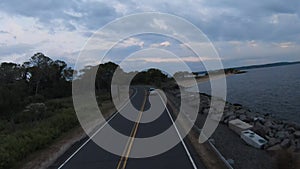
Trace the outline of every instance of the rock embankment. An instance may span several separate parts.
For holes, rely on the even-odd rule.
[[[274,150],[287,149],[292,152],[300,152],[300,126],[299,124],[278,119],[270,114],[261,114],[256,112],[252,112],[252,111],[246,108],[241,105],[236,104],[226,103],[223,116],[222,115],[221,122],[227,125],[230,120],[239,119],[254,126],[253,127],[252,130],[267,140],[268,142],[264,147],[264,149],[269,150]],[[205,98],[201,94],[201,99]],[[208,112],[204,108],[203,112]],[[210,99],[206,96],[208,101]]]
[[[280,150],[284,149],[293,152],[300,152],[300,124],[283,120],[269,114],[262,114],[258,112],[253,112],[249,109],[239,104],[233,104],[225,101],[225,105],[223,114],[221,117],[220,122],[228,126],[229,121],[236,119],[239,119],[253,126],[252,130],[259,135],[267,140],[269,142],[262,149],[269,150]],[[200,93],[200,107],[199,114],[208,115],[210,107],[211,100],[211,96]],[[175,96],[180,96],[179,89],[173,89],[175,90],[168,91]],[[183,96],[186,97],[193,97],[194,93],[189,96]],[[190,103],[192,107],[194,103],[191,101]],[[213,106],[211,110],[214,110]],[[214,111],[210,112],[214,114]]]

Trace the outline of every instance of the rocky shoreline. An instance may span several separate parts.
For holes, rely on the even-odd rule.
[[[294,155],[295,153],[295,160],[297,164],[292,164],[298,167],[300,160],[299,156],[300,150],[300,124],[283,120],[269,114],[261,114],[257,112],[253,112],[241,105],[225,102],[224,112],[221,118],[220,123],[215,133],[211,138],[216,140],[216,145],[224,154],[226,158],[231,159],[235,162],[234,168],[253,168],[253,165],[261,165],[254,168],[276,168],[278,162],[277,157],[273,158],[275,153],[284,151]],[[248,145],[235,133],[229,129],[228,125],[229,121],[238,119],[253,126],[251,130],[268,141],[261,149],[257,149]],[[210,108],[210,104],[211,96],[206,94],[200,93],[200,105],[199,114],[195,124],[201,129],[204,124],[206,118],[210,118],[208,113]],[[168,92],[178,98],[181,96],[178,88],[174,87]],[[193,97],[194,93],[189,93],[186,97]],[[191,99],[190,106],[197,104]]]
[[[300,152],[300,125],[294,122],[290,122],[283,120],[278,119],[270,114],[261,114],[257,112],[252,112],[248,109],[244,108],[243,106],[238,104],[234,104],[226,102],[224,113],[221,119],[221,122],[227,125],[230,120],[239,119],[244,122],[248,123],[253,126],[252,130],[267,140],[269,142],[262,149],[269,150],[277,150],[286,149],[292,152]],[[208,106],[202,110],[202,114],[208,112],[210,100],[210,96],[204,95],[206,94],[201,94],[201,99],[206,98],[206,101],[203,101],[202,104],[206,104]]]

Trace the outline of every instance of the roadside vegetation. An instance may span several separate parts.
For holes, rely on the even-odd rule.
[[[71,91],[74,70],[67,65],[64,61],[56,60],[55,61],[41,53],[36,53],[26,62],[22,64],[10,63],[1,63],[0,66],[0,169],[20,168],[20,162],[32,153],[47,147],[57,139],[67,132],[79,125],[73,106],[71,95]],[[97,77],[97,90],[99,103],[104,103],[102,107],[107,110],[110,104],[109,85],[113,72],[117,65],[109,63],[104,65],[100,65],[100,71]],[[90,67],[86,67],[76,79],[84,78]],[[99,93],[102,93],[101,97]]]
[[[1,169],[6,169],[15,167],[21,164],[17,163],[22,160],[32,153],[36,151],[46,147],[63,134],[78,125],[77,119],[74,113],[72,106],[71,98],[66,98],[62,99],[58,99],[47,101],[43,104],[31,104],[31,106],[36,108],[29,107],[24,111],[20,112],[15,115],[15,121],[12,126],[9,121],[1,120],[1,124],[0,157],[1,161],[0,166]]]
[[[26,62],[22,64],[10,63],[1,63],[0,66],[0,169],[20,168],[28,156],[49,146],[66,133],[79,126],[79,124],[73,107],[72,98],[72,82],[76,83],[79,79],[83,80],[90,79],[91,72],[97,69],[97,74],[95,84],[96,91],[95,91],[100,108],[105,112],[113,109],[114,107],[111,100],[112,96],[110,95],[112,76],[118,66],[117,64],[110,62],[96,66],[87,66],[79,72],[76,72],[63,61],[59,60],[53,60],[41,53],[36,53]],[[132,81],[132,85],[141,84],[146,84],[161,87],[163,83],[168,82],[170,78],[157,69],[149,69],[149,70],[138,73]],[[134,72],[124,73],[124,78]],[[74,80],[72,74],[77,74]]]
[[[20,164],[17,163],[30,154],[45,147],[53,142],[57,138],[78,124],[72,105],[71,97],[71,83],[73,72],[72,68],[68,67],[64,61],[57,60],[53,60],[41,53],[37,53],[28,60],[22,64],[10,63],[1,63],[0,68],[0,144],[0,169],[14,168]]]

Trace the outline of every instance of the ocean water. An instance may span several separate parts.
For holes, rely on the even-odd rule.
[[[244,74],[231,75],[226,78],[227,84],[227,101],[240,104],[250,109],[250,110],[262,113],[269,113],[274,115],[282,119],[296,122],[300,124],[300,63],[295,65],[291,65],[266,68],[253,69],[247,70],[248,72]],[[210,82],[203,82],[198,85],[200,92],[210,94]],[[190,91],[194,91],[196,86],[188,89]]]

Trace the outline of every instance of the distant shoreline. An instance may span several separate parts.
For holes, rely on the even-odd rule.
[[[225,75],[224,77],[224,74],[216,74],[212,73],[212,75],[199,76],[194,78],[187,78],[180,83],[182,87],[190,87],[200,84],[198,83],[208,82],[206,81],[217,79],[233,75],[246,73],[246,71],[237,71],[233,73],[229,72],[231,73],[225,73]],[[195,82],[196,79],[196,84]]]
[[[235,67],[231,69],[242,70],[247,70],[251,69],[264,68],[273,67],[284,66],[291,65],[300,64],[300,61],[295,61],[297,62],[283,62],[271,63],[267,64],[255,65],[251,65],[247,66]]]

